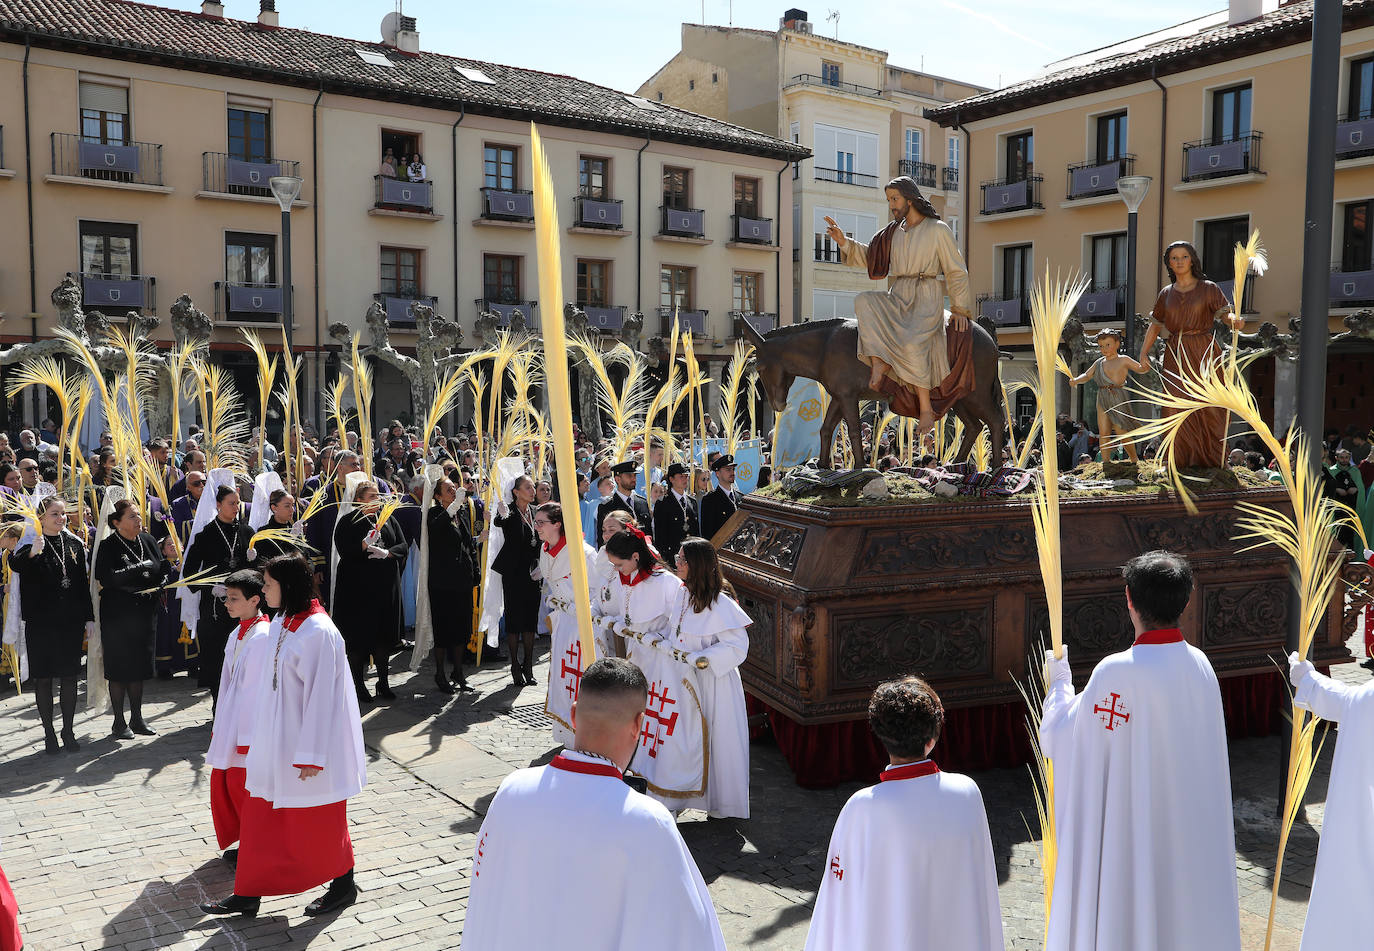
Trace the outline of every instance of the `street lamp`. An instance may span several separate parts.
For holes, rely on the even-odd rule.
[[[283,245],[282,266],[282,302],[286,347],[294,360],[293,334],[294,312],[291,264],[292,260],[291,237],[291,208],[301,189],[304,180],[294,176],[272,176],[269,181],[270,188],[280,207],[282,215],[282,241]],[[259,421],[265,435],[267,419]]]
[[[1147,176],[1125,176],[1117,179],[1117,190],[1128,210],[1126,299],[1125,330],[1125,354],[1135,359],[1135,321],[1137,237],[1138,211],[1149,189],[1151,178]]]

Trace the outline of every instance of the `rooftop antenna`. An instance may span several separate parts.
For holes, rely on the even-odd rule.
[[[834,38],[838,40],[838,24],[840,17],[840,11],[836,10],[829,10],[828,14],[826,18],[829,21],[834,21]]]

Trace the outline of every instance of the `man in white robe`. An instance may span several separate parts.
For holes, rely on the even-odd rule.
[[[1185,641],[1178,625],[1193,591],[1192,570],[1183,556],[1157,550],[1134,558],[1124,568],[1127,605],[1138,637],[1132,647],[1100,661],[1082,694],[1074,694],[1068,658],[1047,653],[1050,685],[1044,702],[1040,736],[1043,751],[1054,764],[1058,852],[1046,951],[1155,951],[1196,948],[1211,951],[1240,951],[1240,936],[1231,792],[1223,709],[1217,679],[1205,654]]]
[[[502,782],[478,834],[462,946],[470,951],[527,951],[538,947],[568,951],[723,951],[725,945],[711,900],[698,869],[666,808],[624,783],[622,774],[635,750],[643,724],[648,685],[642,673],[628,660],[607,657],[590,665],[584,673],[574,709],[575,748],[558,755],[548,766],[518,770]],[[537,888],[553,868],[561,870],[556,888]]]
[[[1340,727],[1332,764],[1320,843],[1301,946],[1302,951],[1342,951],[1369,945],[1368,903],[1374,884],[1374,681],[1357,686],[1344,685],[1315,671],[1313,664],[1290,654],[1290,676],[1296,691],[1293,703]]]
[[[943,725],[944,710],[936,692],[917,677],[907,677],[879,685],[868,707],[870,724],[891,758],[878,785],[856,792],[842,809],[833,831],[805,949],[809,951],[892,948],[1000,951],[1004,948],[995,864],[985,808],[977,785],[967,776],[941,772],[929,756]]]

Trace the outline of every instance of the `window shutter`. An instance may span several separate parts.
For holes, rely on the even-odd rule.
[[[126,115],[128,114],[128,92],[126,88],[86,82],[81,82],[79,89],[79,108]]]

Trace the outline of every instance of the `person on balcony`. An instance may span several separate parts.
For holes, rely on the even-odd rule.
[[[390,178],[397,178],[397,169],[396,160],[392,148],[386,148],[379,171],[379,175]]]
[[[422,159],[420,153],[415,153],[411,158],[406,170],[409,181],[414,182],[423,182],[427,180],[427,168]]]

